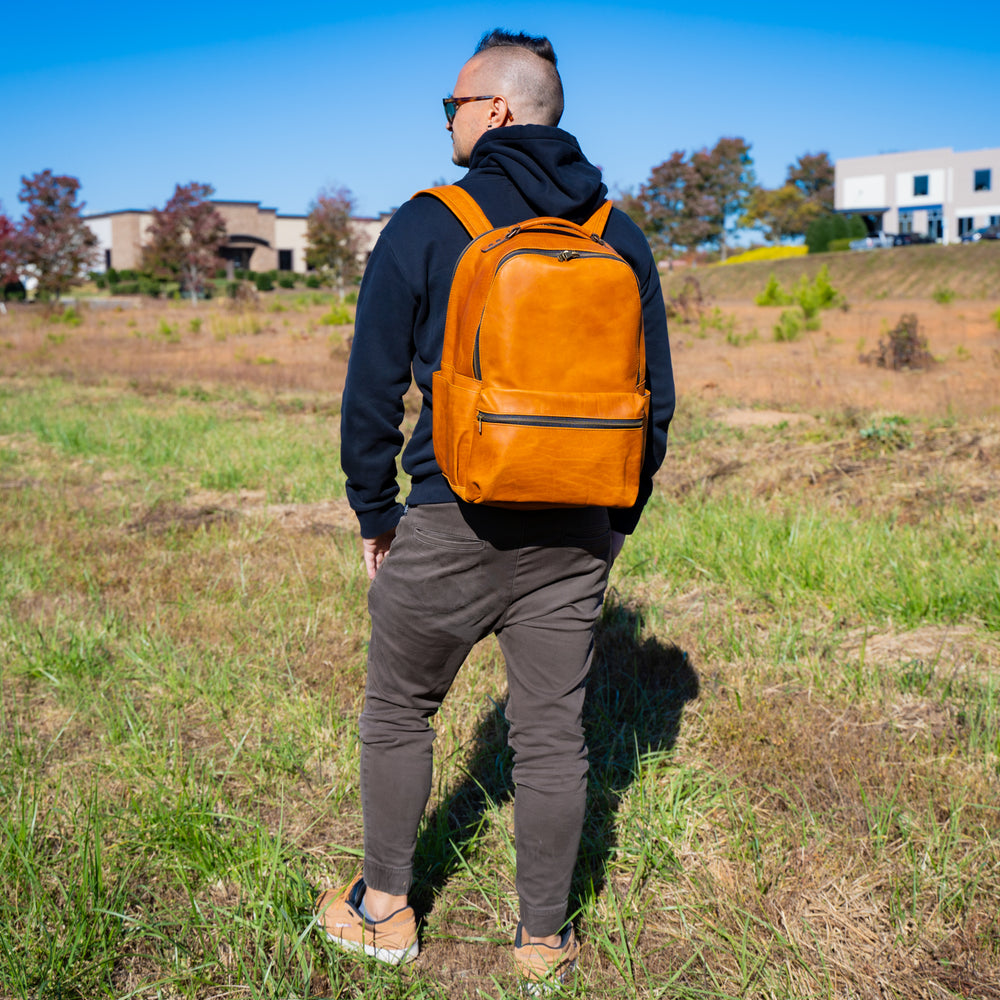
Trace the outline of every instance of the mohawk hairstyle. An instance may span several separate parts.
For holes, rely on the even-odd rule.
[[[475,55],[488,49],[502,47],[517,47],[526,49],[556,66],[557,62],[553,47],[549,39],[544,36],[532,36],[522,32],[515,33],[499,28],[484,33],[475,50]]]

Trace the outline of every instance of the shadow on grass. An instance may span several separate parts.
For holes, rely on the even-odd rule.
[[[698,696],[699,679],[684,650],[642,635],[642,612],[608,595],[595,632],[595,658],[588,685],[584,722],[590,762],[587,815],[571,892],[570,913],[603,890],[608,862],[616,845],[616,816],[622,799],[637,776],[645,755],[671,750],[677,739],[685,703]],[[476,748],[466,768],[466,776],[429,815],[419,837],[415,857],[416,882],[410,897],[419,917],[427,915],[451,874],[461,865],[461,857],[476,838],[488,809],[513,797],[504,698],[483,716],[474,738]]]

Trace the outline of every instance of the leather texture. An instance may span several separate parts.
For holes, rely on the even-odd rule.
[[[642,306],[637,280],[630,266],[601,236],[612,207],[608,201],[582,226],[556,217],[535,217],[513,227],[495,229],[469,194],[454,185],[418,192],[440,198],[464,225],[472,238],[456,265],[449,298],[441,368],[433,376],[433,434],[436,459],[456,495],[469,502],[504,505],[630,507],[636,500],[644,454],[650,398],[646,388]]]

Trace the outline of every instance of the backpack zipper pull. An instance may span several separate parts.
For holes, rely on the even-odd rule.
[[[517,235],[521,232],[522,226],[519,224],[511,228],[505,235],[494,241],[486,247],[482,248],[482,252],[485,253],[493,249],[497,246]]]
[[[558,261],[568,261],[579,257],[580,256],[579,252],[572,250],[562,250],[557,256]]]

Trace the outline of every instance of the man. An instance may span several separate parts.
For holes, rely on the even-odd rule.
[[[675,397],[659,276],[643,233],[623,213],[614,210],[603,235],[636,272],[642,297],[651,421],[639,500],[631,509],[580,508],[525,511],[466,504],[455,497],[435,462],[432,438],[432,374],[439,366],[452,271],[469,238],[461,223],[435,198],[421,197],[401,207],[387,225],[369,260],[360,294],[342,409],[342,459],[350,501],[360,521],[372,623],[365,705],[360,721],[364,870],[342,890],[325,893],[318,902],[319,921],[334,941],[390,962],[407,961],[418,954],[416,924],[408,901],[417,828],[430,792],[433,730],[428,725],[472,646],[490,632],[496,634],[507,664],[509,738],[514,754],[516,863],[520,916],[515,942],[515,966],[533,990],[562,977],[575,965],[578,946],[567,918],[568,896],[584,818],[587,764],[582,723],[584,690],[593,650],[593,633],[611,564],[639,518],[664,452]],[[455,164],[470,168],[459,184],[474,197],[496,228],[539,215],[558,216],[580,223],[589,218],[607,197],[599,170],[586,160],[573,136],[557,128],[563,108],[562,86],[549,40],[495,31],[484,37],[472,58],[464,65],[445,108]],[[397,501],[396,458],[402,444],[403,397],[413,378],[423,395],[421,412],[401,460],[413,483],[405,508]]]

